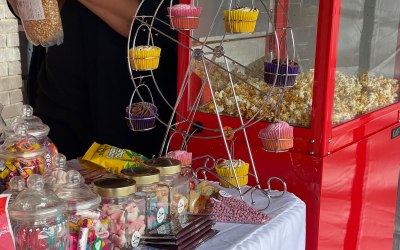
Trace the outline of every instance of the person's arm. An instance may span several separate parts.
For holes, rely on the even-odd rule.
[[[79,0],[80,4],[81,3],[95,14],[111,27],[115,31],[125,37],[128,37],[131,23],[138,7],[140,3],[140,0],[119,0],[115,1],[105,0]]]

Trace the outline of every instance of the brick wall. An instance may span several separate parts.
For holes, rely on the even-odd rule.
[[[2,115],[7,124],[14,118],[20,114],[23,103],[23,99],[21,67],[21,59],[19,47],[18,22],[17,20],[9,10],[7,5],[6,0],[0,0],[0,102],[4,107]]]

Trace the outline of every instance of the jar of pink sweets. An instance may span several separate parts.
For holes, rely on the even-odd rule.
[[[189,195],[189,179],[186,177],[181,175],[181,162],[176,159],[163,157],[161,158],[156,158],[150,159],[144,162],[144,166],[154,167],[160,171],[160,183],[165,184],[165,186],[158,186],[157,193],[161,193],[166,192],[165,188],[169,189],[169,204],[170,210],[169,216],[175,218],[182,214],[186,213],[188,211]]]
[[[105,178],[94,181],[93,189],[95,193],[99,194],[101,198],[100,210],[108,217],[108,224],[109,238],[111,242],[111,249],[117,250],[120,249],[128,249],[139,246],[140,238],[144,233],[146,229],[146,225],[145,221],[146,217],[146,202],[143,198],[135,196],[136,188],[136,183],[134,180],[123,178]]]
[[[158,227],[166,222],[169,209],[169,188],[164,184],[160,184],[160,172],[158,169],[150,167],[136,167],[132,168],[125,169],[121,171],[121,176],[127,178],[132,179],[136,181],[136,186],[137,190],[135,195],[139,197],[143,197],[146,201],[146,226],[148,231]]]
[[[100,196],[92,191],[93,190],[86,185],[85,186],[83,178],[79,172],[75,170],[69,170],[66,174],[66,183],[58,186],[56,193],[58,197],[66,202],[70,237],[70,244],[68,250],[76,250],[81,249],[94,250],[96,249],[111,250],[109,241],[108,220],[105,215],[99,208],[101,200]]]

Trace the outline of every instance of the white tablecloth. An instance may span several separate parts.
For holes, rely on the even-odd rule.
[[[287,193],[278,198],[273,198],[270,206],[263,211],[272,219],[265,224],[261,225],[226,223],[216,223],[213,228],[220,231],[219,233],[198,247],[196,250],[226,250],[230,249],[241,250],[256,250],[260,249],[271,250],[305,250],[306,212],[305,203],[291,193]],[[266,206],[267,199],[258,190],[253,194],[257,203],[253,206],[258,209]],[[219,189],[225,190],[234,196],[238,196],[238,191],[231,189],[226,189],[218,186]],[[69,161],[69,166],[75,168],[80,168],[79,162],[75,160]],[[248,204],[250,204],[251,197],[249,192],[244,197]],[[279,194],[276,190],[271,193],[272,196]]]
[[[259,249],[272,250],[305,250],[306,220],[306,210],[305,203],[291,193],[287,193],[279,198],[273,198],[270,207],[263,211],[272,219],[264,225],[239,224],[229,223],[216,223],[214,229],[221,230],[218,234],[197,248],[197,250],[226,250],[230,249],[241,250],[255,250]],[[259,191],[254,192],[256,199],[255,208],[265,207],[266,203],[266,198],[261,195]],[[245,196],[245,201],[251,201],[250,195],[248,192]],[[238,193],[236,190],[229,190],[230,193],[234,195]],[[276,194],[274,191],[272,194]]]

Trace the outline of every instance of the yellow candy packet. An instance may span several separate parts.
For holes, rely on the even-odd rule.
[[[87,151],[81,160],[90,162],[102,167],[109,171],[113,173],[120,173],[120,171],[126,168],[136,167],[142,165],[144,161],[149,158],[130,150],[126,149],[122,149],[106,144],[99,144],[94,142],[90,148]]]

